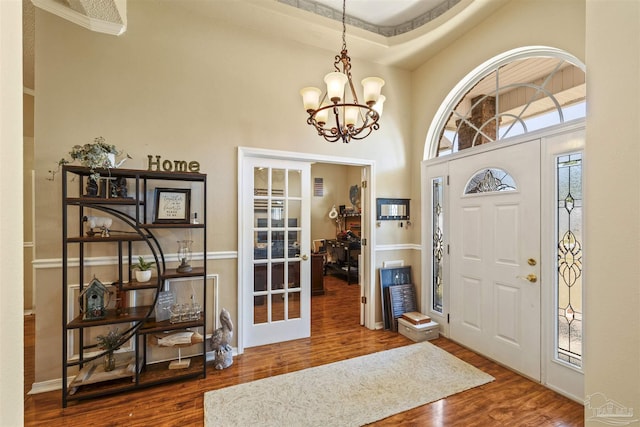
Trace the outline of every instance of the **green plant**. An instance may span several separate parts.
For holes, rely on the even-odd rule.
[[[122,338],[122,334],[119,333],[119,328],[111,329],[106,335],[100,335],[96,336],[96,339],[100,348],[110,351],[118,350],[120,347]]]
[[[58,161],[58,168],[55,170],[50,170],[51,177],[48,179],[53,180],[55,176],[63,165],[72,163],[78,161],[81,165],[89,168],[91,173],[91,178],[95,180],[100,179],[100,173],[95,170],[101,168],[109,170],[112,167],[118,167],[125,159],[121,160],[117,165],[114,158],[124,153],[117,149],[115,145],[107,144],[102,136],[94,138],[94,143],[79,145],[75,145],[69,153],[70,159],[63,158]],[[125,158],[131,158],[127,153]]]
[[[137,269],[141,271],[146,271],[151,269],[154,268],[156,263],[152,261],[150,262],[146,262],[142,256],[138,256],[138,262],[134,264],[130,265],[132,269]]]

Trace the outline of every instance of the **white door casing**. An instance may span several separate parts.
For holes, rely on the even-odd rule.
[[[449,161],[450,239],[451,243],[450,272],[450,330],[451,338],[534,379],[540,380],[540,141],[536,140]],[[465,189],[471,177],[490,168],[497,168],[510,174],[516,183],[513,191],[491,191],[465,195]]]

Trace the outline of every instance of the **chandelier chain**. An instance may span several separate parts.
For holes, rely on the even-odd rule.
[[[345,21],[346,11],[346,0],[343,0],[342,21],[343,32],[342,33],[342,50],[346,52],[346,25]]]

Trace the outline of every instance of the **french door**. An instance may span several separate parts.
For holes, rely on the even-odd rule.
[[[306,162],[247,157],[243,159],[242,223],[243,231],[242,249],[243,259],[239,260],[242,280],[240,284],[243,309],[242,333],[244,346],[249,347],[302,338],[310,336],[310,265],[309,260],[310,224],[310,164]]]

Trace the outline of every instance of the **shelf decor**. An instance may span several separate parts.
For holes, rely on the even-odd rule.
[[[182,223],[186,224],[190,222],[190,189],[155,188],[155,212],[154,223],[159,224]]]
[[[87,287],[83,290],[79,296],[83,314],[83,320],[96,320],[105,318],[106,314],[106,307],[108,304],[108,300],[105,304],[105,295],[111,295],[107,289],[99,280],[94,277]]]
[[[51,175],[50,180],[54,179],[56,173],[58,173],[61,167],[76,161],[90,170],[90,181],[97,182],[101,175],[96,169],[107,169],[119,167],[127,159],[131,157],[120,150],[114,145],[106,143],[104,137],[95,137],[93,142],[82,145],[74,145],[69,153],[70,159],[63,158],[58,161],[58,169],[54,171],[48,171]],[[117,162],[116,157],[125,154],[125,158]]]

